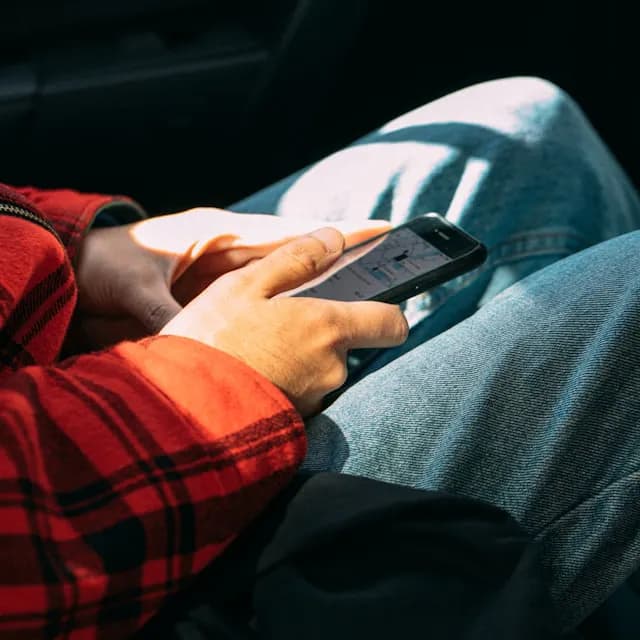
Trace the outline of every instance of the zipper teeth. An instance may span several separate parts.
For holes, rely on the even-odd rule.
[[[63,244],[61,239],[54,227],[47,221],[39,216],[24,208],[10,203],[0,202],[0,214],[4,214],[25,219],[37,224],[52,233],[57,240],[62,244]]]

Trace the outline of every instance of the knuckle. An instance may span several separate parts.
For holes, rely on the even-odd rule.
[[[341,352],[347,350],[351,340],[351,334],[342,328],[333,325],[328,333],[329,344],[332,349],[337,352]]]
[[[307,246],[303,244],[295,244],[286,250],[286,252],[294,269],[302,276],[311,276],[316,274],[319,266],[319,259],[313,254],[315,253],[309,251]]]
[[[325,379],[326,386],[329,391],[337,389],[344,385],[348,376],[346,365],[342,362],[333,366],[326,376]]]
[[[350,342],[352,338],[352,332],[350,324],[346,322],[333,310],[327,309],[323,318],[323,329],[328,345],[334,350],[344,349]]]
[[[251,283],[253,279],[251,266],[226,273],[216,279],[216,284],[220,289],[236,290],[241,290],[248,287]]]
[[[175,315],[175,310],[170,305],[163,303],[150,303],[146,308],[144,314],[143,322],[147,329],[155,332],[163,328]]]

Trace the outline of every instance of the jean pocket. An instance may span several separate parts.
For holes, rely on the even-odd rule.
[[[441,308],[453,297],[465,289],[469,290],[469,295],[477,298],[476,308],[480,307],[513,284],[539,270],[561,259],[586,248],[590,243],[573,229],[548,228],[525,232],[521,232],[506,239],[493,246],[489,244],[487,259],[480,267],[410,299],[404,304],[404,310],[411,327],[415,326],[420,322]],[[480,288],[471,285],[483,283]]]

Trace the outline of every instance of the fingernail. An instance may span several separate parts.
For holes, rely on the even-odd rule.
[[[342,234],[334,228],[329,227],[325,227],[312,232],[310,235],[321,241],[325,246],[328,253],[335,253],[342,250],[344,245],[344,238]]]

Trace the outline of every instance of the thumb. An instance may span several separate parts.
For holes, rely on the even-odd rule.
[[[123,305],[126,311],[142,324],[146,330],[153,334],[157,333],[182,310],[181,306],[173,297],[166,283],[159,280],[152,285],[138,288],[128,300],[123,301]]]
[[[317,276],[328,268],[341,254],[344,249],[345,238],[337,229],[326,227],[315,231],[308,235],[298,237],[280,247],[261,259],[244,268],[250,271],[251,288],[257,288],[260,293],[266,297],[270,297],[301,285]]]

